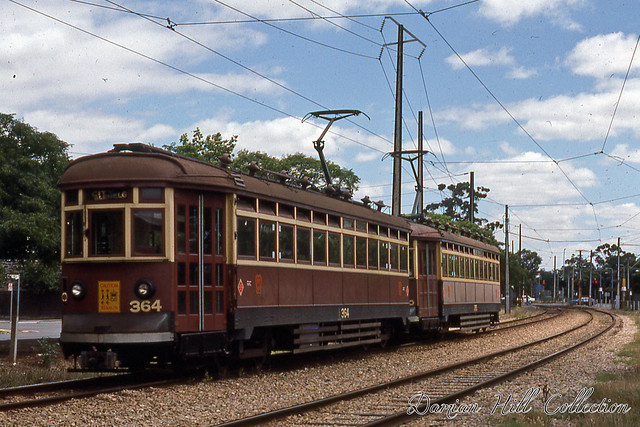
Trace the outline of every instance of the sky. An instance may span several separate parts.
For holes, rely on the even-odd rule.
[[[367,114],[335,122],[324,139],[326,158],[352,170],[362,179],[355,199],[367,196],[391,206],[392,159],[384,154],[393,151],[398,25],[404,27],[403,88],[403,149],[417,149],[417,113],[422,110],[424,147],[425,203],[439,202],[450,194],[438,191],[438,184],[467,183],[473,170],[476,185],[491,189],[479,205],[479,217],[503,223],[508,204],[512,245],[518,250],[520,229],[523,248],[539,253],[547,271],[582,251],[582,257],[601,244],[621,242],[623,250],[640,254],[640,52],[635,52],[639,38],[640,9],[634,0],[481,0],[477,1],[399,0],[306,0],[78,1],[4,0],[0,4],[0,110],[69,143],[72,158],[109,150],[114,143],[143,142],[159,146],[180,140],[180,135],[198,128],[206,135],[220,132],[225,139],[237,134],[237,147],[279,156],[297,152],[318,156],[312,147],[327,122],[317,119],[301,120],[309,112],[332,109],[357,109]],[[411,213],[415,183],[409,162],[403,163],[402,213]],[[504,242],[502,230],[495,237]]]

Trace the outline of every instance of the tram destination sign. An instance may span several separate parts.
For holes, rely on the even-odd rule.
[[[90,199],[93,201],[100,201],[121,200],[126,200],[129,196],[129,191],[125,189],[105,189],[103,190],[94,190],[89,193]]]

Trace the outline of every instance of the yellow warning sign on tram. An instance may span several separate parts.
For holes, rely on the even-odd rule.
[[[98,311],[101,313],[116,313],[120,312],[120,281],[99,281],[98,284],[99,297]]]

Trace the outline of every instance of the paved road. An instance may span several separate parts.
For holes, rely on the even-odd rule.
[[[61,319],[40,319],[38,320],[20,320],[18,323],[18,340],[27,339],[52,338],[59,338],[61,329]],[[0,341],[10,340],[11,323],[6,320],[0,320]]]

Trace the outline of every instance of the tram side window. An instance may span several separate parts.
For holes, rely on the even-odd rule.
[[[238,256],[246,256],[255,258],[256,254],[256,223],[254,219],[243,218],[239,217],[237,223],[237,236]]]
[[[163,234],[164,215],[162,210],[158,209],[152,210],[134,210],[133,215],[134,243],[134,254],[139,255],[159,255],[163,253],[163,245],[164,241]]]
[[[354,267],[354,236],[343,235],[343,263],[345,267]]]
[[[398,250],[398,245],[396,244],[390,244],[390,257],[389,255],[390,262],[390,266],[391,270],[396,271],[398,271],[399,267]]]
[[[110,255],[124,255],[124,220],[122,210],[110,210],[106,211],[100,210],[91,211],[91,256]]]
[[[400,271],[404,272],[408,271],[408,247],[403,245],[404,246],[400,246]]]
[[[279,259],[286,261],[294,261],[294,227],[289,225],[279,224]]]
[[[186,238],[186,214],[185,205],[178,205],[177,210],[177,219],[176,217],[177,227],[176,235],[177,243],[177,249],[178,253],[186,253],[186,246],[185,242]]]
[[[189,209],[189,254],[198,254],[198,230],[199,226],[198,219],[198,206],[190,206]]]
[[[296,240],[297,246],[297,258],[298,262],[310,263],[311,257],[311,230],[303,227],[298,227]]]
[[[385,242],[380,242],[379,244],[380,258],[380,269],[384,270],[388,270],[389,268],[389,243]]]
[[[340,234],[330,232],[328,235],[329,262],[332,265],[340,265],[340,260],[341,256],[340,251]]]
[[[362,268],[366,268],[366,264],[367,254],[366,252],[367,248],[366,242],[366,238],[356,237],[356,263],[357,267]]]
[[[370,269],[378,269],[378,241],[374,239],[368,239],[368,265]]]
[[[323,231],[313,231],[313,258],[314,264],[321,264],[326,265],[326,233]]]
[[[276,225],[274,222],[266,221],[260,221],[259,230],[259,254],[261,259],[275,260],[276,252]]]
[[[66,214],[65,225],[65,256],[72,257],[82,256],[82,239],[83,235],[82,230],[82,211],[77,211],[75,212],[69,212]]]

